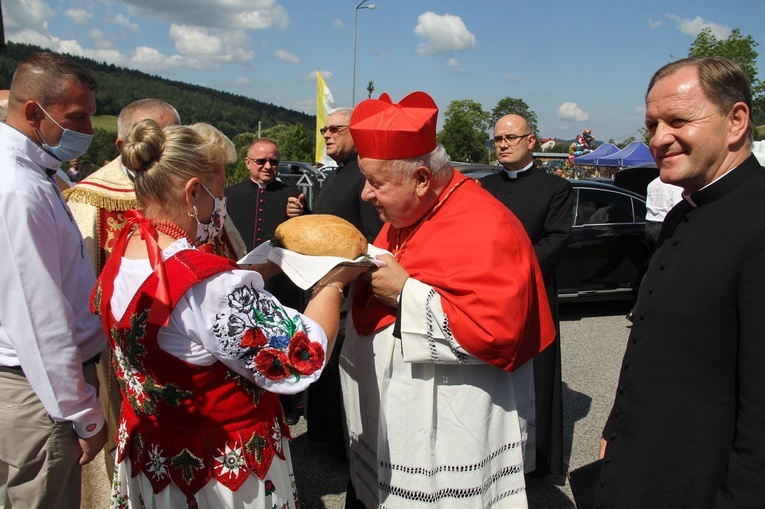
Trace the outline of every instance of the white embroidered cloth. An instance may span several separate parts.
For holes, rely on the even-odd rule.
[[[270,260],[282,269],[292,282],[305,291],[315,284],[323,277],[336,267],[344,265],[375,266],[379,267],[385,265],[382,261],[375,259],[375,256],[383,254],[392,254],[387,251],[369,244],[367,254],[352,261],[341,257],[319,256],[307,256],[283,248],[273,247],[269,240],[258,246],[237,262],[241,265],[262,264]]]

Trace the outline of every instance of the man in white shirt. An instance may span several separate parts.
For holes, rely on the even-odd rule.
[[[646,212],[646,225],[645,229],[646,237],[652,249],[656,246],[665,216],[676,204],[682,200],[682,188],[662,181],[660,177],[656,177],[647,187]]]
[[[70,59],[47,51],[33,54],[18,66],[11,84],[7,122],[0,125],[0,168],[4,174],[0,184],[0,277],[0,375],[0,490],[11,506],[79,508],[81,466],[94,458],[106,441],[107,431],[96,393],[95,360],[106,344],[98,319],[89,312],[89,297],[96,280],[81,236],[53,178],[62,162],[84,154],[92,136],[91,115],[96,111],[95,82],[89,73]]]

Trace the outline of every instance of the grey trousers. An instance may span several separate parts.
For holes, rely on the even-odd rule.
[[[82,453],[77,436],[71,422],[57,422],[52,420],[21,371],[0,367],[0,449],[0,509],[48,508],[65,509],[78,509],[80,505],[81,489],[81,466],[77,463]],[[83,366],[88,382],[95,382],[95,365]]]

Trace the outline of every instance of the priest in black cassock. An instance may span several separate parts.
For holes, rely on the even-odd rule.
[[[286,206],[288,198],[300,195],[300,191],[296,186],[286,184],[277,179],[280,159],[280,151],[275,141],[267,138],[257,138],[248,146],[245,162],[250,178],[225,190],[228,213],[241,235],[249,251],[273,237],[276,227],[287,219]]]
[[[306,207],[302,196],[289,200],[288,215],[292,217],[306,213],[330,214],[342,217],[356,226],[364,235],[370,243],[374,241],[383,224],[374,205],[361,199],[361,193],[366,180],[359,169],[355,147],[348,128],[349,119],[353,110],[349,108],[337,108],[331,112],[321,132],[325,142],[327,155],[337,163],[338,167],[328,175],[321,188],[312,211]]]
[[[613,406],[603,431],[600,476],[595,485],[594,506],[609,508],[765,508],[765,385],[762,380],[765,363],[765,331],[763,324],[765,297],[765,172],[753,154],[752,92],[746,70],[724,56],[687,58],[666,64],[651,77],[646,95],[645,125],[650,136],[650,149],[664,182],[683,187],[683,199],[667,215],[636,301],[635,317],[621,367]]]
[[[533,148],[536,142],[536,137],[523,117],[516,115],[505,115],[495,125],[493,140],[498,160],[505,170],[481,179],[483,187],[508,207],[522,223],[533,244],[544,279],[549,302],[558,333],[553,343],[533,359],[536,405],[536,460],[535,475],[562,476],[565,472],[563,461],[563,425],[561,356],[555,271],[565,253],[568,244],[573,215],[573,191],[568,181],[558,176],[549,174],[533,165]]]
[[[296,186],[286,184],[277,179],[280,159],[280,151],[275,141],[267,138],[257,138],[248,146],[245,162],[250,177],[242,182],[227,188],[224,192],[227,199],[227,210],[249,251],[272,238],[278,225],[288,219],[286,211],[288,197],[300,196],[300,190]],[[266,283],[265,289],[277,297],[281,303],[298,310],[302,310],[304,306],[304,292],[288,279],[284,273],[279,273]],[[281,396],[287,420],[291,425],[299,420],[300,396]]]
[[[365,178],[359,169],[354,142],[348,129],[352,108],[338,108],[331,111],[321,132],[325,142],[327,155],[338,164],[338,168],[330,173],[322,185],[313,210],[309,210],[305,205],[303,196],[289,199],[287,214],[292,217],[306,213],[331,214],[344,218],[358,228],[371,244],[384,224],[372,203],[361,200],[361,193],[365,183]],[[308,424],[307,435],[310,440],[328,442],[328,455],[341,459],[346,458],[346,448],[338,360],[344,338],[344,318],[341,318],[341,327],[332,356],[320,378],[308,389],[307,416]]]

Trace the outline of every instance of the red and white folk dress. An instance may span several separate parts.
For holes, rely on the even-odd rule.
[[[263,280],[256,272],[239,270],[230,260],[196,250],[182,238],[162,251],[162,264],[111,256],[93,295],[93,308],[99,312],[115,356],[115,368],[123,397],[117,440],[117,467],[112,489],[112,507],[127,508],[211,507],[230,508],[299,508],[288,447],[289,434],[277,393],[298,393],[319,377],[325,363],[326,337],[320,326],[294,310],[282,307],[275,298],[263,290]]]

